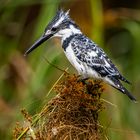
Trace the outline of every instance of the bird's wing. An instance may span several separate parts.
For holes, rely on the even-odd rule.
[[[88,39],[84,39],[83,36],[80,40],[80,37],[78,40],[78,38],[73,40],[72,47],[74,52],[78,59],[86,64],[101,75],[102,77],[103,75],[103,77],[108,75],[116,77],[120,78],[119,77],[120,73],[119,72],[115,66],[108,57],[102,49],[97,46],[97,44],[96,44],[87,38]]]
[[[131,84],[126,78],[121,75],[119,71],[109,58],[101,48],[97,46],[98,51],[103,55],[103,58],[106,63],[104,67],[105,67],[105,69],[109,72],[109,76],[112,76],[118,79],[119,80],[123,81],[129,84]]]

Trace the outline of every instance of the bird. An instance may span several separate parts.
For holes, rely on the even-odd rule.
[[[27,50],[24,55],[26,56],[27,55],[44,42],[51,38],[55,37],[59,37],[60,38],[62,47],[65,54],[67,58],[77,71],[79,75],[81,75],[83,79],[92,78],[98,79],[103,81],[120,91],[122,93],[127,95],[131,100],[135,102],[136,98],[125,88],[121,82],[122,81],[127,83],[130,84],[130,82],[123,76],[122,75],[114,64],[104,51],[102,48],[101,48],[94,42],[85,35],[82,32],[79,27],[75,22],[75,21],[70,18],[69,12],[70,10],[66,11],[66,12],[61,9],[56,12],[56,14],[52,20],[48,23],[42,36],[28,49]]]

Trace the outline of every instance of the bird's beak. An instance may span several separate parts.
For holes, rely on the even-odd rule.
[[[52,34],[47,34],[46,36],[46,34],[42,36],[28,49],[25,53],[24,56],[28,55],[28,54],[40,45],[54,35]]]

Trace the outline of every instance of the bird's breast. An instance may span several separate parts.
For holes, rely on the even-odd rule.
[[[68,46],[66,50],[64,52],[67,58],[70,62],[76,69],[79,73],[82,73],[84,70],[85,69],[82,63],[76,56],[71,46],[72,45]]]
[[[79,74],[86,78],[89,77],[99,78],[100,80],[100,78],[97,72],[95,71],[84,62],[80,61],[75,54],[71,46],[68,46],[70,47],[66,47],[68,48],[64,51],[67,58],[74,67],[75,67]]]

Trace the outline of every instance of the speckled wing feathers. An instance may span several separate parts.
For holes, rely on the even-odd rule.
[[[101,76],[105,76],[109,75],[114,76],[112,75],[120,77],[118,76],[120,75],[118,70],[117,69],[101,48],[100,48],[94,43],[86,37],[82,35],[78,35],[80,36],[74,36],[76,37],[72,39],[71,42],[72,47],[75,54],[77,58],[81,61],[85,63],[90,67],[100,74]]]

